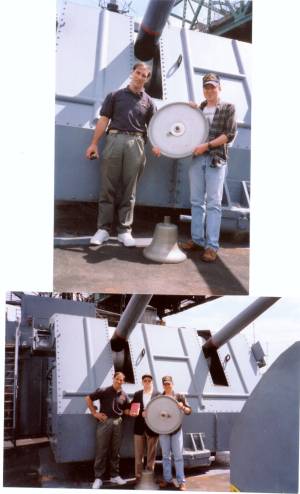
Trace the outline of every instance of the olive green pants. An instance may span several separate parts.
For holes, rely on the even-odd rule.
[[[110,476],[114,477],[119,475],[119,450],[121,441],[122,423],[122,417],[114,419],[109,418],[103,422],[98,421],[96,432],[96,450],[94,466],[95,478],[102,478],[105,472],[107,460],[109,459],[110,467]]]
[[[100,191],[98,209],[98,218],[97,227],[108,231],[109,233],[113,223],[115,212],[118,220],[117,225],[118,233],[130,232],[132,227],[137,183],[145,165],[144,141],[142,136],[137,136],[122,134],[107,134],[105,147],[102,155],[101,170],[100,174],[101,178]]]

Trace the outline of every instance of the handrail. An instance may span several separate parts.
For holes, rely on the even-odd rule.
[[[18,394],[18,366],[19,354],[20,332],[20,318],[17,319],[18,322],[15,334],[15,346],[14,367],[14,371],[13,394],[13,442],[14,448],[16,445],[16,409]]]

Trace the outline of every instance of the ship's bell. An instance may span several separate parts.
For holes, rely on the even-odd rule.
[[[135,485],[135,490],[158,490],[159,488],[158,484],[155,481],[153,472],[148,470],[143,470],[140,481]]]
[[[177,241],[178,239],[178,230],[176,225],[170,223],[170,217],[165,215],[163,223],[158,223],[155,228],[154,235],[151,244],[142,251],[145,257],[153,261],[161,263],[178,263],[183,261],[186,259],[186,255],[179,249]]]

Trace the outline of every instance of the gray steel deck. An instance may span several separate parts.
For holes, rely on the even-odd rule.
[[[93,480],[93,462],[62,464],[56,464],[53,457],[50,447],[47,443],[41,444],[35,444],[31,443],[14,449],[6,449],[4,453],[4,466],[3,487],[20,487],[61,488],[86,489],[91,487]],[[222,492],[230,490],[229,470],[228,465],[215,463],[209,470],[200,469],[186,470],[186,480],[187,490],[194,491],[203,491]],[[131,490],[135,488],[134,483],[134,460],[121,460],[120,467],[122,476],[129,482],[123,486],[117,486],[108,482],[104,482],[104,489]],[[155,478],[160,479],[162,474],[160,463],[155,467]]]
[[[189,253],[187,260],[178,264],[158,264],[148,260],[143,255],[143,248],[150,243],[156,223],[163,220],[163,216],[156,212],[151,208],[137,208],[135,218],[133,234],[137,239],[137,248],[126,248],[117,241],[116,236],[101,246],[89,246],[87,237],[92,235],[95,231],[96,217],[96,205],[78,203],[57,208],[56,215],[56,230],[55,234],[57,239],[76,237],[71,241],[60,240],[61,244],[54,249],[54,291],[79,291],[117,293],[195,294],[208,295],[240,295],[248,293],[249,275],[249,248],[246,240],[223,235],[217,261],[210,265],[200,260],[200,254],[196,252]],[[178,229],[180,240],[188,239],[190,227],[189,223],[179,223]]]

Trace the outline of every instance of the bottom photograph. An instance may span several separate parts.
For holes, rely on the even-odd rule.
[[[297,299],[269,297],[227,296],[223,297],[85,293],[7,292],[6,299],[3,486],[8,487],[74,488],[202,491],[225,492],[299,492],[299,453],[300,343],[299,339],[300,305]]]

